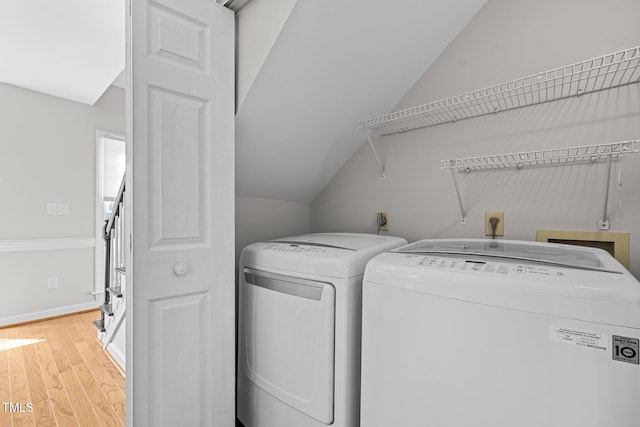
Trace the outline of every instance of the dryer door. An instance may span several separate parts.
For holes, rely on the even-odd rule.
[[[245,376],[261,388],[283,402],[324,424],[333,423],[334,371],[335,289],[331,283],[309,280],[245,268],[241,279],[240,302],[240,352],[241,356],[240,367]]]

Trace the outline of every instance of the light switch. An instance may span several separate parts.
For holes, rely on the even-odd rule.
[[[50,203],[47,203],[47,214],[50,215],[69,215],[69,203],[48,202]]]

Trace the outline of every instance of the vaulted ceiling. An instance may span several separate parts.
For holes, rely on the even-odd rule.
[[[17,1],[1,0],[0,5],[0,82],[83,103],[93,105],[125,67],[125,0],[108,1],[98,0],[63,0],[57,1],[41,0]]]
[[[238,65],[252,62],[247,78],[239,88],[239,103],[236,118],[236,195],[241,196],[305,202],[311,202],[345,162],[367,138],[358,127],[359,121],[391,110],[484,4],[486,0],[250,0],[237,0],[239,7],[260,3],[261,10],[249,25],[271,27],[258,55]],[[124,27],[125,1],[69,0],[54,2],[43,0],[18,1],[2,0],[0,4],[0,81],[44,93],[92,105],[123,70],[125,40]],[[268,19],[264,8],[279,8]],[[247,34],[260,35],[259,30]]]
[[[366,139],[364,132],[358,129],[358,122],[369,117],[389,112],[484,4],[486,0],[348,0],[298,0],[238,110],[236,117],[236,195],[241,196],[307,202],[311,202],[345,162]],[[372,168],[377,168],[372,155]]]

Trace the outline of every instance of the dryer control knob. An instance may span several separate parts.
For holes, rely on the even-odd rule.
[[[182,262],[179,262],[174,265],[174,273],[179,276],[181,276],[185,275],[188,271],[188,267],[186,263]]]

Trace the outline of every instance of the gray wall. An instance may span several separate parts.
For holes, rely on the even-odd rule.
[[[93,247],[43,251],[28,251],[31,242],[43,239],[90,239],[94,237],[95,175],[96,129],[124,134],[124,90],[111,87],[93,107],[0,83],[0,291],[0,323],[58,314],[62,311],[85,308],[95,300],[89,293],[93,290]],[[46,208],[48,201],[69,203],[69,215],[48,215]],[[59,287],[53,290],[47,289],[47,277],[58,277]],[[22,242],[24,247],[19,252],[7,248],[13,242]]]
[[[239,258],[239,255],[242,249],[249,244],[259,241],[306,233],[310,232],[310,205],[305,203],[252,198],[236,197],[236,262]]]
[[[95,159],[96,129],[125,134],[124,89],[111,87],[93,107],[7,85],[0,84],[0,227],[0,325],[49,316],[89,307],[93,302],[94,262],[93,247],[40,251],[24,250],[34,241],[45,239],[85,239],[94,237]],[[260,240],[310,232],[310,204],[262,199],[238,198],[236,202],[236,255],[248,244]],[[47,202],[68,202],[70,212],[68,216],[46,215]],[[47,289],[47,277],[59,277],[59,289]],[[22,243],[18,251],[14,249],[16,242]]]
[[[236,12],[236,110],[239,110],[245,98],[291,12],[297,0],[266,0],[254,1],[250,0]]]
[[[297,0],[261,0],[245,3],[236,14],[236,108],[240,109],[243,101],[261,68]],[[310,232],[310,204],[258,198],[236,197],[236,262],[242,249],[249,244],[263,240]]]
[[[386,178],[381,181],[373,155],[366,143],[350,158],[327,186],[320,192],[311,205],[311,228],[313,232],[332,231],[375,232],[375,211],[384,210],[390,212],[390,233],[404,237],[411,241],[423,238],[454,237],[483,237],[484,211],[505,211],[505,238],[535,240],[536,229],[596,231],[603,204],[605,168],[602,164],[481,172],[459,175],[460,188],[468,214],[468,225],[461,225],[459,208],[450,172],[440,169],[440,160],[463,157],[612,142],[640,138],[640,84],[564,100],[389,136],[374,136],[374,141],[385,166]],[[441,55],[394,110],[433,101],[637,45],[640,41],[640,28],[635,21],[640,14],[640,2],[629,0],[543,0],[537,1],[489,0],[467,27]],[[611,231],[631,232],[631,271],[640,278],[640,153],[626,156],[622,164],[622,218],[611,222]],[[609,215],[620,215],[618,187],[612,181]]]

